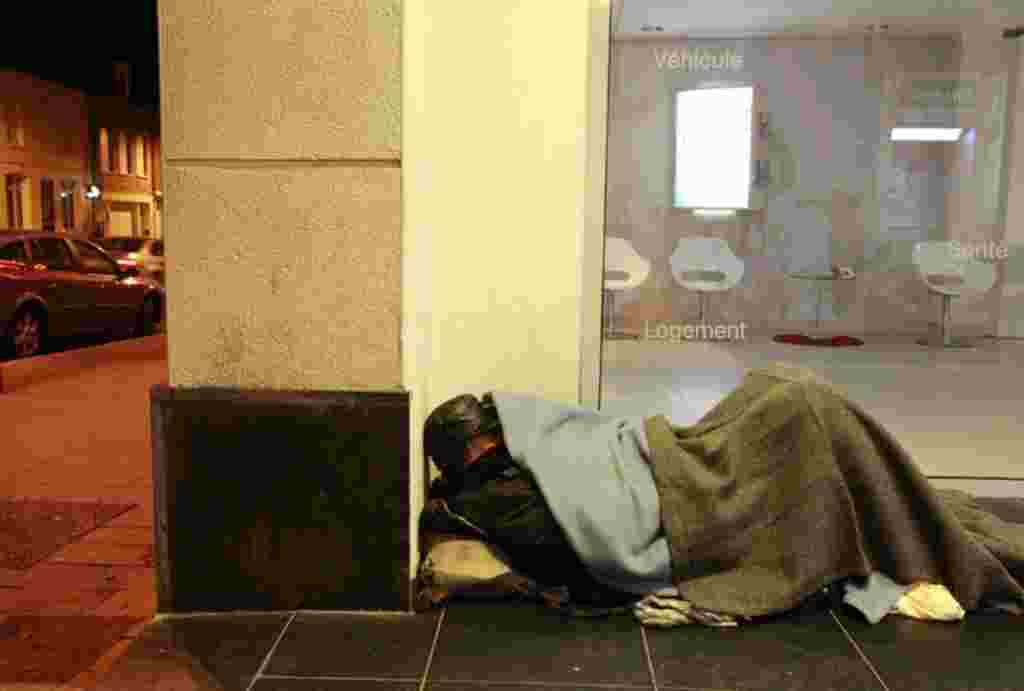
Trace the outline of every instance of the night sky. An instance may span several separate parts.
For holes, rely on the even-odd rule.
[[[28,0],[4,18],[16,20],[24,30],[15,30],[5,21],[4,39],[0,43],[0,69],[14,69],[95,93],[110,93],[111,66],[116,60],[132,63],[133,100],[141,105],[157,105],[159,100],[158,77],[158,48],[156,0],[132,0],[128,2],[68,2],[52,3]]]

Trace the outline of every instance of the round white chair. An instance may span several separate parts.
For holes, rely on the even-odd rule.
[[[652,263],[637,252],[629,241],[623,238],[608,236],[605,245],[605,259],[604,282],[606,316],[605,321],[605,337],[613,337],[621,335],[614,330],[615,298],[616,293],[633,289],[640,285],[648,278]]]
[[[952,339],[949,329],[951,300],[955,298],[987,293],[996,283],[996,273],[994,265],[967,256],[964,252],[957,252],[952,241],[929,241],[916,243],[913,252],[913,261],[919,276],[932,294],[940,295],[942,302],[942,312],[940,324],[940,340],[937,344],[931,339],[920,339],[918,343],[924,345],[936,345],[946,348],[957,348],[970,347],[974,345],[965,339]]]
[[[670,259],[672,274],[679,285],[698,292],[699,302],[699,323],[704,325],[706,314],[706,301],[710,292],[718,292],[728,290],[734,287],[743,279],[745,265],[742,260],[735,256],[728,244],[723,239],[712,237],[684,237],[679,240]]]

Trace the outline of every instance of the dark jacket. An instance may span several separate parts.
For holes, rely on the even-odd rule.
[[[546,586],[568,586],[573,601],[582,605],[613,606],[634,600],[636,596],[619,592],[600,584],[591,577],[549,509],[533,476],[514,462],[504,447],[498,447],[485,454],[463,471],[456,484],[440,479],[432,484],[429,499],[444,499],[451,511],[480,529],[484,538],[502,549],[519,572]],[[443,532],[463,531],[472,534],[470,527],[454,525],[451,519],[428,504],[421,517],[421,528]]]

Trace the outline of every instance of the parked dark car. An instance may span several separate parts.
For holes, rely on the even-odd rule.
[[[27,357],[43,352],[49,338],[93,333],[151,335],[163,319],[165,299],[163,288],[156,282],[140,275],[136,269],[120,267],[110,255],[94,243],[78,237],[48,232],[0,232],[0,339],[8,352],[16,357]]]

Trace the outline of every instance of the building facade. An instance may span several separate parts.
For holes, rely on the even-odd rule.
[[[0,197],[0,230],[37,229],[59,232],[79,232],[84,230],[88,221],[88,204],[85,193],[89,181],[88,105],[86,97],[82,92],[14,71],[0,71],[0,180],[4,184]]]
[[[0,180],[4,185],[0,200],[0,230],[40,230],[104,236],[162,237],[161,213],[159,121],[156,111],[135,108],[124,95],[88,95],[81,91],[15,71],[0,71]]]
[[[149,111],[131,106],[123,96],[89,96],[89,104],[95,147],[95,178],[102,194],[96,201],[96,219],[93,229],[96,235],[162,238],[160,176],[159,121],[155,111]]]

